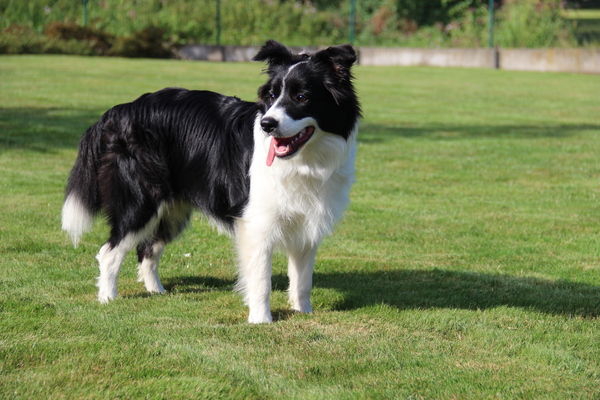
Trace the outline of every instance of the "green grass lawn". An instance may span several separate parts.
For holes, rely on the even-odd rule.
[[[239,398],[330,399],[361,398],[452,399],[511,398],[592,399],[600,397],[600,80],[597,76],[458,69],[358,67],[355,72],[365,114],[359,139],[357,174],[350,208],[335,234],[324,242],[318,254],[313,290],[314,315],[301,315],[288,312],[284,258],[278,255],[274,267],[274,325],[249,326],[240,296],[232,291],[236,271],[232,244],[197,215],[187,232],[167,249],[162,262],[162,279],[169,294],[150,297],[136,280],[135,256],[127,258],[119,282],[120,298],[105,307],[96,302],[96,254],[108,232],[101,220],[76,250],[59,227],[65,180],[75,157],[79,137],[107,108],[167,86],[209,89],[251,100],[262,81],[261,65],[42,56],[2,56],[0,66],[0,399],[85,399],[144,398],[156,399]]]

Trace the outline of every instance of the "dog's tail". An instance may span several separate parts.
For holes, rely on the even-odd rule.
[[[87,130],[81,140],[77,159],[71,171],[66,189],[65,201],[62,210],[62,229],[68,233],[76,248],[82,235],[91,230],[95,217],[101,209],[101,202],[98,183],[98,170],[103,151],[101,142],[102,132],[102,122],[98,122]]]

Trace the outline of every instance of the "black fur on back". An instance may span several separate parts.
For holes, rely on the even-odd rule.
[[[193,91],[176,88],[169,88],[153,93],[145,94],[133,102],[116,106],[106,112],[98,122],[87,130],[81,139],[78,158],[72,170],[66,190],[68,196],[74,192],[91,213],[105,212],[112,229],[110,241],[114,246],[129,233],[141,230],[156,213],[161,204],[184,204],[197,208],[229,230],[233,228],[234,217],[240,217],[248,198],[249,186],[248,172],[254,147],[253,126],[259,110],[257,104],[207,91]],[[183,227],[161,227],[159,231],[167,242]]]

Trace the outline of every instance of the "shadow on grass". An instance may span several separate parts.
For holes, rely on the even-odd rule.
[[[227,279],[215,278],[207,276],[184,276],[180,277],[166,278],[162,281],[164,287],[168,292],[179,293],[200,293],[214,291],[230,291],[234,289],[235,281]]]
[[[86,130],[90,126],[98,120],[102,113],[97,111],[89,110],[50,108],[0,108],[0,152],[15,149],[22,149],[40,152],[50,152],[57,149],[66,148],[77,148],[80,138]]]
[[[0,108],[0,152],[12,149],[22,149],[45,152],[61,148],[76,148],[80,138],[87,128],[96,122],[105,110],[85,110],[65,108],[48,108]],[[496,138],[506,137],[523,138],[559,138],[569,136],[583,130],[600,130],[600,124],[586,124],[510,125],[453,125],[445,124],[416,127],[400,125],[387,125],[362,122],[358,141],[369,144],[384,143],[399,137],[410,138],[421,138],[431,140],[449,140],[481,137]]]
[[[332,299],[330,305],[325,298],[325,308],[337,311],[352,310],[375,305],[386,304],[401,309],[427,309],[436,308],[453,309],[484,310],[503,306],[529,309],[544,313],[596,319],[600,314],[600,287],[585,284],[561,281],[553,281],[535,278],[484,274],[478,273],[435,270],[400,270],[363,273],[316,273],[314,277],[314,287],[332,289],[341,294]],[[167,281],[165,287],[170,291],[182,293],[221,290],[232,290],[235,284],[234,280],[205,277],[178,277]],[[284,274],[273,275],[273,290],[283,291],[287,289],[288,279]],[[282,310],[276,310],[279,314],[286,313]],[[280,319],[286,316],[280,314]]]
[[[482,310],[503,306],[530,309],[545,313],[585,317],[597,317],[600,313],[600,287],[585,284],[561,281],[553,281],[528,277],[518,277],[465,272],[434,270],[402,270],[398,271],[363,273],[315,274],[315,287],[335,289],[343,294],[342,299],[332,307],[336,310],[354,309],[377,304],[386,304],[402,309],[439,308]]]
[[[600,131],[600,124],[559,124],[537,125],[456,125],[427,125],[419,127],[396,125],[388,125],[365,123],[361,123],[358,140],[362,143],[369,144],[383,143],[398,138],[421,138],[431,140],[454,140],[470,138],[510,138],[521,139],[562,138],[571,136],[581,131],[592,130]]]

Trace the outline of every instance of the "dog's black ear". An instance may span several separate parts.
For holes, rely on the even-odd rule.
[[[330,47],[315,53],[312,57],[315,62],[322,63],[332,66],[335,75],[343,79],[349,75],[350,69],[357,60],[357,56],[355,50],[351,45],[346,44],[344,45]]]
[[[354,48],[350,45],[341,45],[328,48],[315,53],[311,58],[315,63],[323,68],[324,84],[326,88],[331,94],[338,105],[356,98],[352,84],[353,77],[351,71],[351,67],[357,60],[357,56]]]
[[[254,56],[253,61],[268,61],[270,66],[278,65],[291,64],[294,55],[282,44],[274,40],[268,40],[261,48],[258,53]]]

